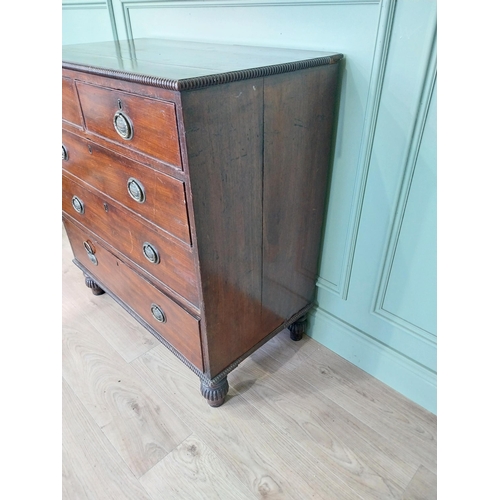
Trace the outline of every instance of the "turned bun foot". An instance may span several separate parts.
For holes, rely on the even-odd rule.
[[[88,276],[85,275],[85,283],[87,287],[91,289],[92,293],[95,295],[101,295],[105,293],[105,291],[93,280]]]
[[[218,382],[216,382],[201,380],[201,393],[211,407],[218,407],[222,405],[229,390],[229,385],[226,376]]]
[[[290,339],[294,341],[299,341],[303,339],[303,335],[306,331],[307,321],[307,317],[303,316],[293,323],[288,327],[290,332]]]

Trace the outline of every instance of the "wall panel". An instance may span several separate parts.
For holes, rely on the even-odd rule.
[[[113,40],[114,32],[114,23],[111,14],[112,10],[108,9],[108,3],[106,0],[85,2],[72,0],[62,3],[62,40],[64,45],[69,44]]]
[[[346,300],[342,300],[318,280],[318,309],[314,316],[311,336],[428,409],[436,411],[436,352],[436,282],[435,278],[436,256],[435,238],[436,184],[435,100],[433,96],[436,73],[436,2],[423,0],[416,2],[402,0],[396,5],[385,67],[363,194],[361,213]],[[408,374],[401,376],[401,369]],[[388,356],[380,356],[382,350]]]
[[[424,96],[424,111],[425,117],[417,130],[415,152],[410,159],[409,171],[402,190],[401,198],[395,218],[392,236],[385,260],[385,270],[381,283],[375,312],[405,328],[428,338],[436,335],[437,311],[436,283],[437,279],[436,250],[437,244],[436,217],[436,180],[437,176],[436,167],[436,86],[434,73],[430,87],[430,94]]]

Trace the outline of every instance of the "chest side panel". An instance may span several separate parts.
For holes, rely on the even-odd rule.
[[[285,320],[314,300],[325,199],[330,163],[333,126],[334,102],[336,97],[338,65],[329,65],[266,78],[264,90],[265,99],[264,116],[265,126],[264,143],[263,206],[263,303]]]
[[[206,335],[210,373],[213,377],[261,339],[272,325],[278,325],[280,321],[262,307],[262,157],[263,135],[263,86],[260,78],[185,93],[181,96],[198,248],[205,314]]]

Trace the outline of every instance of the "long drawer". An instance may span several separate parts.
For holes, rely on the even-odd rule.
[[[119,206],[107,198],[92,190],[85,187],[67,174],[62,175],[62,197],[63,211],[85,226],[139,266],[162,282],[169,288],[186,299],[192,304],[199,307],[200,301],[195,262],[192,248],[176,243],[140,220],[126,209]]]
[[[63,168],[155,224],[186,243],[191,244],[190,231],[187,212],[184,183],[181,181],[106,149],[76,135],[63,130],[62,134],[63,144]]]
[[[86,127],[88,131],[136,151],[140,152],[164,162],[178,169],[182,168],[176,116],[174,103],[158,100],[81,82],[76,82],[77,87]]]
[[[191,315],[150,283],[135,272],[114,255],[103,248],[94,236],[82,230],[64,217],[65,227],[76,259],[106,288],[120,299],[175,348],[199,369],[203,370],[199,320]]]

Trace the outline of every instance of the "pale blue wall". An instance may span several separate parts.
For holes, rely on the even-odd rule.
[[[316,0],[312,1],[296,0],[106,0],[89,2],[73,1],[63,3],[63,44],[119,39],[129,36],[174,38],[337,51],[346,55],[339,110],[339,122],[318,285],[318,306],[311,316],[309,335],[429,410],[436,411],[436,0]]]

